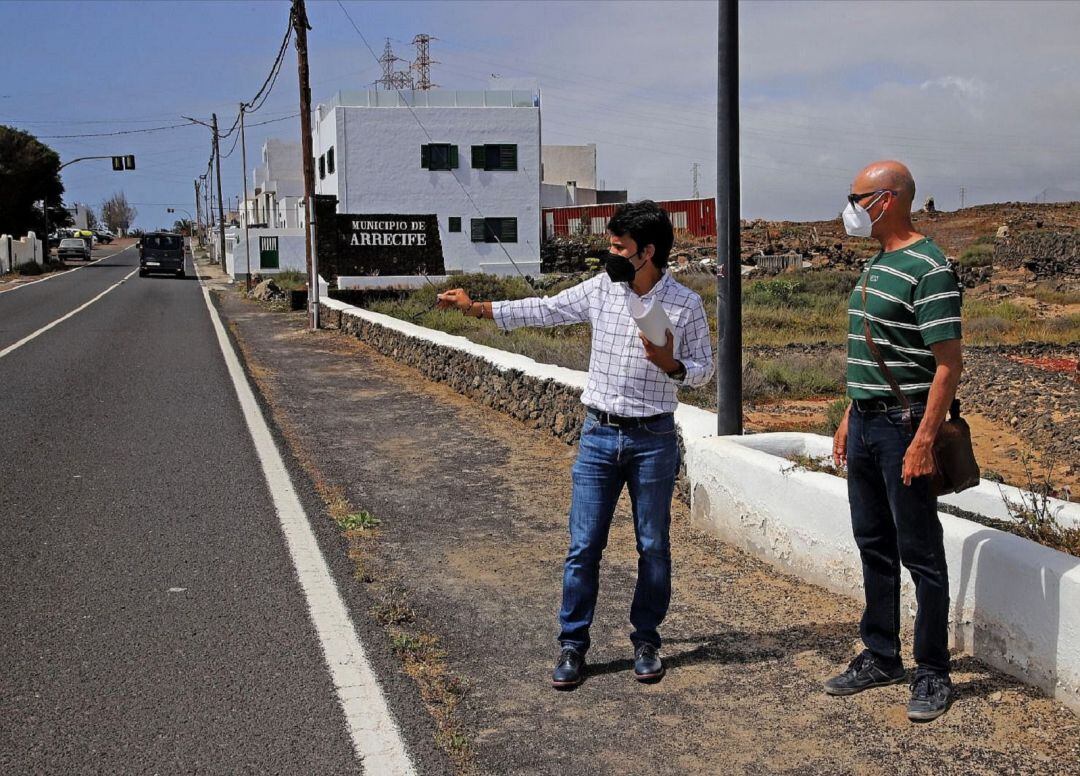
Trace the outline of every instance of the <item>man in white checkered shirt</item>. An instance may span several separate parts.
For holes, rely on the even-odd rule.
[[[678,438],[673,418],[679,385],[698,386],[708,383],[714,370],[711,338],[701,297],[665,273],[674,235],[668,215],[651,200],[621,205],[608,224],[610,248],[606,272],[551,297],[498,302],[475,302],[460,288],[439,295],[440,307],[456,307],[469,316],[493,319],[500,328],[542,327],[589,322],[593,328],[587,386],[581,397],[587,411],[573,473],[572,501],[569,519],[571,539],[564,570],[559,656],[551,680],[557,689],[574,688],[584,680],[590,629],[599,587],[599,568],[615,507],[624,485],[630,490],[639,558],[637,583],[630,614],[635,655],[634,672],[638,681],[658,682],[664,674],[658,629],[666,615],[670,599],[670,506],[679,465]],[[640,334],[626,303],[632,297],[662,305],[673,327],[664,345],[655,345]]]

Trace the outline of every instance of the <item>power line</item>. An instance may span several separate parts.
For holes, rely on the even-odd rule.
[[[80,138],[103,137],[155,132],[179,128],[192,125],[197,122],[189,121],[184,123],[158,127],[126,130],[102,133],[73,134],[61,135],[44,135],[36,136],[40,139],[59,139]]]

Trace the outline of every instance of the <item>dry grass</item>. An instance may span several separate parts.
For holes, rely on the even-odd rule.
[[[743,341],[746,346],[782,347],[793,344],[821,344],[842,345],[848,332],[847,302],[857,279],[856,273],[836,270],[810,270],[746,282],[743,293]],[[454,311],[434,310],[436,288],[426,287],[400,300],[372,302],[370,309],[463,337],[476,343],[527,356],[537,361],[583,371],[589,367],[590,333],[586,324],[546,329],[520,329],[510,332],[499,331],[490,322],[467,318]],[[744,366],[744,394],[748,402],[842,396],[846,362],[840,351],[822,357],[789,353],[768,359],[749,357]],[[1017,303],[967,297],[963,311],[966,342],[976,345],[1016,344],[1022,342],[1042,342],[1063,345],[1080,341],[1080,313],[1041,318],[1030,308]],[[470,275],[453,277],[447,285],[462,285],[474,299],[514,299],[532,295],[532,289],[520,279]],[[716,336],[715,278],[707,274],[682,274],[678,280],[702,296],[714,341]],[[683,390],[680,397],[689,403],[708,408],[715,407],[715,382],[700,388]],[[580,275],[559,280],[536,281],[549,296],[583,279]],[[1053,303],[1070,303],[1074,296],[1045,287],[1035,292]]]

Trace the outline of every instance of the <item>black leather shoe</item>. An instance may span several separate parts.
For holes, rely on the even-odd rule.
[[[883,666],[875,655],[868,650],[864,651],[854,659],[843,673],[826,681],[823,686],[827,694],[838,696],[851,695],[873,687],[885,686],[903,682],[906,674],[902,666]]]
[[[907,708],[907,717],[913,721],[929,721],[937,718],[947,711],[952,697],[952,690],[951,681],[948,675],[928,670],[918,670],[911,684],[912,695]]]
[[[583,682],[585,674],[585,658],[575,647],[565,646],[561,649],[552,677],[552,685],[557,689],[570,689],[579,685]]]
[[[634,675],[637,680],[643,682],[657,682],[665,675],[665,668],[659,656],[657,648],[650,644],[640,644],[635,647]]]

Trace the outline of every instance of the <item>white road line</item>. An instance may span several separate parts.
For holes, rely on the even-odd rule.
[[[88,307],[122,284],[138,271],[137,267],[122,279],[88,301],[59,318],[53,321],[27,336],[0,351],[0,358],[6,356],[20,347],[27,343]]]
[[[282,530],[307,603],[354,747],[366,773],[372,776],[409,776],[415,773],[399,729],[389,710],[375,674],[327,565],[273,438],[210,297],[210,290],[203,285],[202,290],[218,340],[278,514]]]
[[[132,245],[113,253],[75,268],[61,272],[54,273],[34,281],[19,284],[11,288],[0,290],[0,294],[8,293],[25,287],[70,274],[109,258],[113,258],[136,246]]]

